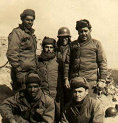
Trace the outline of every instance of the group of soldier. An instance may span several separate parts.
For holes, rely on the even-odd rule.
[[[96,95],[93,91],[93,88],[96,84],[100,87],[104,87],[106,81],[107,73],[107,61],[102,47],[100,42],[92,38],[91,35],[92,27],[89,21],[85,19],[80,20],[76,22],[76,29],[78,32],[78,39],[72,42],[71,41],[71,37],[70,30],[66,27],[62,27],[58,30],[57,41],[53,38],[45,36],[42,42],[42,50],[40,55],[36,55],[37,44],[36,37],[34,34],[33,23],[35,19],[35,11],[31,9],[27,9],[20,15],[22,23],[9,34],[8,39],[8,44],[7,57],[9,62],[11,66],[11,71],[12,87],[14,92],[13,96],[3,101],[0,107],[0,112],[3,119],[2,120],[3,123],[60,123],[103,123],[104,118],[104,114],[103,109],[99,101],[95,99]]]

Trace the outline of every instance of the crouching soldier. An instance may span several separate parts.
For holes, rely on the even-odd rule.
[[[72,101],[67,104],[64,111],[61,119],[61,123],[103,123],[104,113],[102,108],[99,102],[97,102],[99,101],[94,99],[90,97],[89,97],[88,93],[89,93],[88,91],[89,87],[88,83],[86,79],[81,77],[76,77],[72,79],[71,82],[72,96]]]
[[[55,110],[54,103],[53,99],[48,96],[49,95],[44,94],[40,88],[40,79],[38,75],[33,73],[30,73],[27,78],[26,81],[26,89],[24,90],[22,90],[16,93],[14,96],[7,99],[0,105],[0,111],[3,118],[3,123],[35,123],[40,122],[40,123],[44,122],[49,123],[53,123],[54,121],[54,112]]]

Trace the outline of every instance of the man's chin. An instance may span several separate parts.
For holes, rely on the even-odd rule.
[[[31,94],[31,97],[34,98],[36,97],[36,94]]]
[[[81,99],[75,99],[76,102],[81,102],[83,100]]]
[[[26,26],[26,28],[30,30],[32,27],[33,26],[28,26],[30,25]]]
[[[87,37],[82,38],[83,41],[86,41],[87,39]]]

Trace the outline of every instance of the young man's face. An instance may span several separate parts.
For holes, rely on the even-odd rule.
[[[53,53],[54,51],[54,46],[51,44],[46,44],[44,47],[44,51],[47,53]]]
[[[62,45],[65,46],[68,44],[69,40],[70,39],[66,36],[63,36],[59,37]]]
[[[73,98],[76,102],[80,102],[85,98],[88,93],[88,89],[85,89],[84,87],[80,87],[73,90]]]
[[[22,21],[23,24],[27,29],[31,29],[33,25],[34,19],[34,17],[32,16],[26,16]]]
[[[29,96],[31,96],[31,98],[35,98],[37,96],[39,89],[39,84],[37,83],[29,83],[26,87],[26,88],[28,92]]]
[[[88,27],[83,27],[85,28],[82,28],[78,30],[79,38],[84,41],[88,40],[90,38],[91,34],[91,30],[88,29]]]

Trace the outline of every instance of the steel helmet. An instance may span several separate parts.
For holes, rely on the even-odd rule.
[[[110,107],[106,109],[105,113],[105,117],[113,117],[117,115],[117,111],[115,107]]]
[[[65,36],[69,36],[70,38],[70,30],[66,27],[63,27],[59,28],[58,32],[58,36],[57,37]]]

